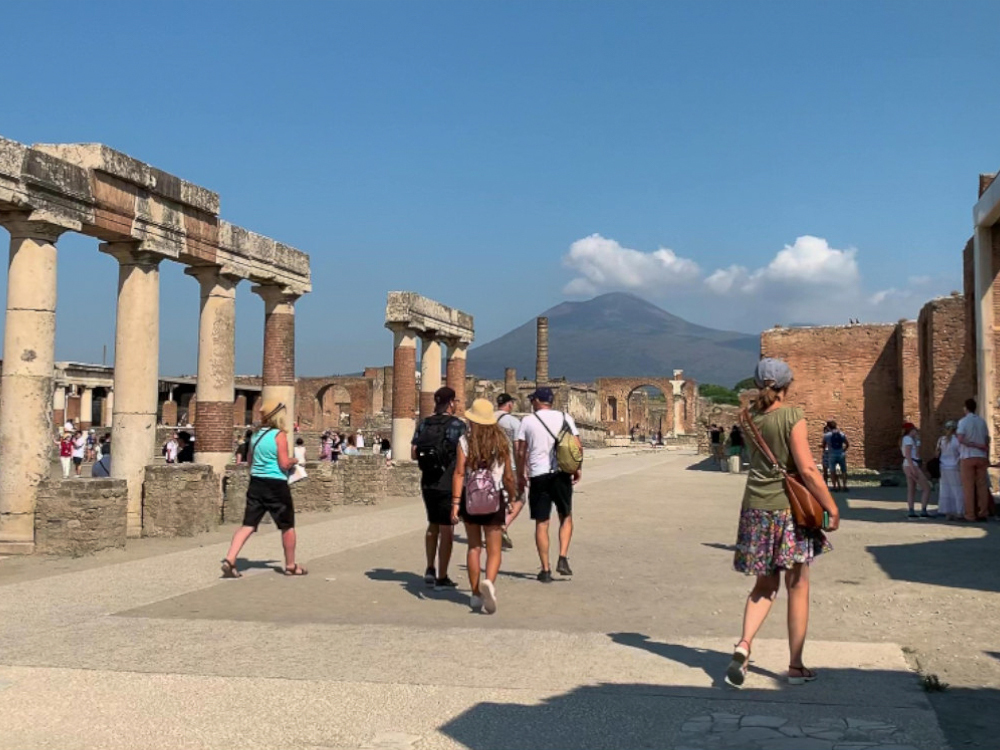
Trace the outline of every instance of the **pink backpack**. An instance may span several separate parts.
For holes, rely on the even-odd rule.
[[[466,512],[471,515],[484,515],[498,512],[501,506],[501,494],[494,480],[492,470],[488,468],[480,468],[467,473],[466,482]]]

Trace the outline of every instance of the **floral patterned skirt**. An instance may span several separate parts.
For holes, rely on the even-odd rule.
[[[790,510],[766,510],[742,509],[740,517],[734,561],[735,570],[750,575],[771,575],[783,569],[789,569],[796,563],[810,564],[817,555],[834,549],[820,529],[807,529],[796,526]]]

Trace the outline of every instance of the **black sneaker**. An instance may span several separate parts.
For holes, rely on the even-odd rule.
[[[424,576],[424,582],[427,587],[432,587],[435,585],[436,577],[436,572],[434,567],[430,567],[426,569]]]
[[[553,577],[550,570],[543,570],[538,573],[537,579],[538,581],[544,583],[549,583],[553,582]]]
[[[561,575],[568,576],[572,576],[573,574],[568,562],[568,557],[560,556],[556,567],[556,571]]]
[[[909,511],[906,518],[911,519],[917,518],[919,517],[917,513],[913,511]]]
[[[512,542],[506,530],[503,530],[502,535],[502,550],[509,550],[513,548]]]
[[[449,588],[457,588],[457,583],[452,580],[447,576],[441,578],[437,578],[434,583],[434,590],[441,590]]]

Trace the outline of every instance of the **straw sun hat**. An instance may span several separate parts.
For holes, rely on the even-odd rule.
[[[490,401],[481,398],[474,401],[470,409],[464,413],[465,418],[474,423],[484,425],[493,425],[497,424],[497,419],[494,413],[493,407]]]

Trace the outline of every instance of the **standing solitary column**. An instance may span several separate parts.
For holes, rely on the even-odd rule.
[[[85,431],[90,429],[93,423],[93,389],[86,386],[81,386],[80,405],[80,429]]]
[[[0,221],[11,234],[2,373],[0,386],[0,554],[29,554],[34,551],[34,517],[39,483],[48,478],[52,432],[52,410],[55,331],[57,238],[65,229],[43,222],[29,221],[24,214],[0,214]]]
[[[156,421],[158,398],[159,298],[159,255],[141,250],[138,243],[103,243],[100,249],[114,256],[119,262],[119,270],[114,369],[114,388],[116,399],[112,419],[112,478],[126,479],[128,492],[127,515],[127,536],[140,537],[142,529],[142,492],[146,465],[152,461],[156,442]]]
[[[186,273],[197,278],[200,284],[201,297],[196,402],[196,425],[195,460],[212,466],[221,480],[233,449],[235,354],[235,297],[238,280],[222,274],[219,267],[189,268]]]
[[[391,443],[393,459],[397,461],[410,461],[410,446],[415,428],[414,414],[416,407],[416,348],[417,332],[404,326],[395,325],[390,327],[394,335],[392,412],[392,434]]]
[[[537,317],[536,342],[536,387],[540,387],[548,383],[549,379],[549,352],[548,317]]]
[[[419,405],[419,414],[421,419],[434,414],[434,394],[441,386],[441,344],[432,334],[422,339],[420,396]]]
[[[111,427],[113,423],[114,397],[114,393],[113,389],[108,389],[102,407],[102,420],[101,425],[104,427]]]
[[[265,304],[265,322],[262,379],[262,399],[281,401],[285,406],[289,446],[294,446],[295,400],[295,346],[294,303],[300,295],[291,293],[281,287],[270,285],[260,285],[252,288],[253,292],[261,296]]]
[[[446,384],[456,392],[456,401],[459,407],[458,412],[462,413],[467,408],[466,399],[466,359],[468,343],[451,338],[448,342],[446,377]]]
[[[66,403],[66,392],[65,387],[57,385],[54,390],[53,397],[53,423],[58,431],[61,431],[65,423]]]

